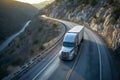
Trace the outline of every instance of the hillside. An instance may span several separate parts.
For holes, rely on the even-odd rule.
[[[0,79],[1,79],[11,73],[21,68],[21,66],[28,62],[30,60],[37,55],[40,54],[41,51],[51,46],[54,43],[50,43],[50,41],[58,36],[61,30],[61,24],[57,23],[57,22],[44,19],[43,19],[39,16],[35,16],[32,20],[31,22],[24,32],[19,36],[14,39],[5,50],[1,52],[0,57]]]
[[[39,9],[41,9],[50,4],[55,0],[51,0],[49,1],[45,1],[40,3],[32,4],[33,6]]]
[[[120,1],[118,0],[56,0],[56,1],[52,3],[53,4],[47,6],[46,8],[42,10],[43,14],[47,14],[45,15],[52,17],[66,20],[78,23],[86,26],[90,28],[99,34],[104,40],[111,52],[112,57],[115,59],[115,63],[118,71],[119,71],[119,77],[120,75],[120,68],[119,70],[120,64]]]
[[[19,2],[12,0],[0,0],[0,43],[2,43],[2,42],[13,34],[19,31],[23,26],[26,22],[27,21],[31,19],[36,13],[37,15],[38,10],[34,7],[29,4]]]

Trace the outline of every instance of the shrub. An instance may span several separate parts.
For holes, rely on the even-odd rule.
[[[115,1],[113,0],[108,0],[108,3],[111,4]]]
[[[34,39],[33,44],[37,44],[39,42],[38,39]]]
[[[21,40],[25,38],[25,36],[24,35],[20,35],[19,39],[20,37],[20,41]]]
[[[38,30],[39,33],[42,29],[42,27],[39,27]]]
[[[29,28],[27,31],[29,36],[30,34],[31,36],[32,32]]]
[[[55,27],[59,26],[57,24],[53,24],[54,28]]]
[[[113,13],[115,14],[117,19],[120,17],[120,6],[116,6],[114,9]]]
[[[110,22],[112,25],[116,24],[116,20],[117,21],[113,16],[110,20]]]
[[[43,44],[42,46],[41,44],[39,47],[39,50],[43,50],[44,48]]]
[[[89,0],[89,4],[92,6],[95,6],[97,2],[95,1],[97,0]]]
[[[21,65],[25,62],[24,61],[23,59],[19,57],[20,58],[18,58],[11,62],[11,64],[14,66]]]
[[[11,50],[10,48],[9,54],[11,54],[15,52],[15,49],[13,47]]]
[[[9,74],[8,73],[8,72],[2,68],[0,66],[0,79],[1,79]]]
[[[16,48],[20,48],[20,47],[19,43],[16,47]]]
[[[96,21],[97,24],[99,24],[103,22],[104,21],[102,17],[98,17]]]
[[[33,55],[34,51],[33,48],[32,50],[31,48],[30,51]]]

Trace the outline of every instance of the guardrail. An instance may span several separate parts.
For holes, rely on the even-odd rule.
[[[62,26],[64,29],[62,31],[64,32],[61,32],[59,36],[55,39],[52,41],[55,43],[41,52],[39,52],[41,53],[37,55],[33,58],[27,63],[24,65],[18,70],[12,73],[6,77],[1,80],[17,80],[26,72],[30,69],[36,64],[42,60],[47,54],[48,53],[52,51],[57,45],[60,45],[58,44],[62,41],[65,34],[67,30],[67,29],[66,25],[60,22]]]

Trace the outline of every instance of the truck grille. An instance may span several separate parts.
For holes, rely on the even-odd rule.
[[[62,57],[68,57],[69,55],[69,54],[64,52],[63,54],[62,52]]]

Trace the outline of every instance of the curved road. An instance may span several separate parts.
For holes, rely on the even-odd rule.
[[[59,52],[61,48],[62,44],[62,42],[51,52],[40,62],[23,75],[19,80],[118,80],[117,77],[117,75],[114,66],[112,62],[112,58],[110,56],[109,52],[107,48],[100,37],[90,30],[86,28],[84,30],[84,41],[79,45],[79,49],[78,54],[74,60],[72,61],[63,61],[59,59]],[[69,29],[73,27],[78,24],[61,20],[59,20],[43,16],[43,17],[48,18],[54,20],[56,20],[65,24],[68,28]]]

